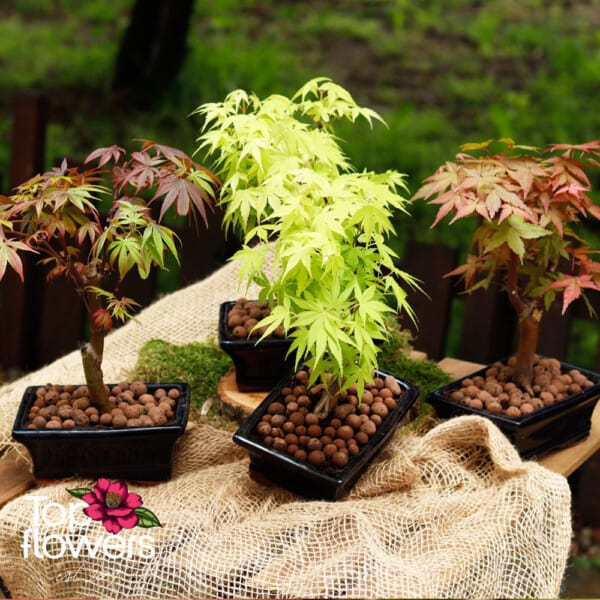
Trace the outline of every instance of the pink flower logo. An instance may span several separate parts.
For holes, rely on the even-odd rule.
[[[70,494],[77,498],[84,500],[89,505],[82,510],[91,520],[100,521],[109,533],[117,534],[123,529],[130,529],[136,527],[161,527],[159,520],[153,512],[146,508],[142,507],[142,499],[138,494],[128,491],[127,485],[121,481],[112,482],[104,478],[99,478],[93,489],[85,488],[66,489]]]

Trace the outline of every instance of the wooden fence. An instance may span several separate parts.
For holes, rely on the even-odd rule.
[[[410,293],[410,301],[418,316],[419,326],[415,347],[434,359],[442,358],[447,352],[447,341],[453,306],[462,301],[462,323],[458,334],[459,342],[453,353],[458,358],[478,362],[487,362],[502,358],[514,351],[516,325],[515,316],[504,293],[479,291],[461,300],[456,282],[442,276],[457,265],[457,252],[441,245],[428,245],[417,242],[407,242],[402,267],[421,280],[429,298],[417,293]],[[67,283],[61,279],[46,283],[44,271],[29,257],[25,265],[26,279],[25,285],[10,271],[0,284],[0,371],[12,368],[31,370],[49,362],[77,348],[81,340],[85,338],[86,323],[81,301]],[[10,189],[32,175],[43,170],[46,122],[48,117],[48,99],[41,95],[26,93],[17,95],[14,101],[11,146]],[[183,243],[178,284],[183,287],[205,276],[223,264],[236,247],[235,242],[226,241],[221,232],[219,216],[214,214],[207,233],[197,236],[188,230],[178,231]],[[546,315],[539,346],[540,353],[566,359],[573,319],[588,317],[585,305],[578,300],[562,319],[557,306]],[[122,291],[127,296],[127,291],[145,307],[159,295],[156,277],[143,280],[133,274],[129,274]],[[597,350],[590,364],[600,370],[600,358]],[[600,314],[600,299],[594,298],[597,309]],[[589,327],[599,327],[595,322],[589,321]]]

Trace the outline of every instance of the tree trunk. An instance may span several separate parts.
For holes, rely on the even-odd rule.
[[[513,379],[514,383],[530,394],[533,393],[532,387],[533,373],[533,363],[538,341],[540,324],[542,313],[538,308],[523,310],[525,314],[519,315],[519,328],[518,347],[515,367],[514,368]]]
[[[524,302],[519,293],[518,270],[519,259],[515,253],[511,251],[511,258],[507,274],[508,298],[519,319],[519,329],[517,354],[512,381],[528,393],[533,394],[532,386],[533,376],[533,362],[538,342],[540,323],[543,314],[535,302]]]
[[[319,419],[325,419],[335,408],[339,398],[340,386],[333,379],[327,384],[323,384],[323,392],[313,411]]]
[[[91,333],[90,340],[81,348],[82,360],[86,382],[89,390],[91,403],[99,410],[100,414],[110,411],[108,391],[104,383],[102,368],[101,368],[103,356],[105,331],[97,327],[91,318]],[[86,305],[90,318],[102,306],[97,294],[88,290],[85,294],[86,300]],[[99,278],[95,270],[95,266],[93,263],[87,266],[87,276],[90,285],[97,285]]]
[[[115,67],[113,90],[129,95],[139,106],[146,107],[151,106],[153,101],[169,87],[179,72],[187,52],[186,39],[193,8],[194,0],[136,0],[131,13],[129,24],[122,39]]]
[[[104,384],[102,368],[101,369],[104,333],[100,331],[100,335],[102,339],[101,348],[98,350],[98,341],[94,339],[98,336],[92,332],[92,339],[81,348],[83,366],[87,386],[89,390],[91,403],[99,410],[100,414],[106,412],[110,412],[108,392]]]

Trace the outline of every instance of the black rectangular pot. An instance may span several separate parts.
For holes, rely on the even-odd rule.
[[[247,392],[272,389],[277,383],[294,365],[294,355],[288,353],[292,342],[291,338],[282,338],[265,339],[257,343],[257,339],[245,339],[241,340],[228,337],[227,316],[231,307],[235,305],[235,301],[231,301],[220,304],[219,316],[218,339],[220,347],[231,357],[234,363],[236,375],[236,382],[240,391]]]
[[[26,446],[30,453],[34,464],[34,476],[37,480],[58,479],[73,477],[82,477],[137,480],[142,481],[166,481],[172,476],[172,456],[175,443],[185,430],[190,406],[190,389],[187,383],[177,382],[164,384],[147,384],[148,392],[152,393],[159,388],[177,388],[180,392],[176,407],[174,421],[165,425],[132,427],[108,427],[99,425],[92,427],[67,429],[27,429],[25,425],[29,411],[36,397],[35,392],[40,386],[26,387],[15,421],[12,433],[14,439]]]
[[[344,496],[356,482],[372,460],[391,437],[397,427],[411,416],[419,395],[419,388],[410,382],[394,377],[404,392],[396,407],[384,420],[368,443],[364,445],[356,456],[351,457],[347,465],[342,468],[319,468],[265,445],[254,431],[272,402],[278,399],[282,388],[288,384],[294,375],[292,370],[277,385],[234,434],[233,441],[248,449],[250,456],[250,473],[256,479],[275,483],[305,497],[335,500]],[[377,374],[385,377],[390,373],[378,370]]]
[[[489,366],[455,381],[430,393],[426,400],[434,407],[439,417],[446,418],[463,415],[479,415],[490,419],[509,439],[523,458],[541,457],[551,451],[574,444],[588,435],[591,427],[591,417],[600,394],[600,374],[595,373],[561,362],[561,370],[565,372],[575,368],[595,384],[581,392],[564,399],[548,407],[542,408],[528,415],[515,418],[490,413],[484,410],[472,408],[452,400],[446,395],[458,388],[464,379],[484,375]]]

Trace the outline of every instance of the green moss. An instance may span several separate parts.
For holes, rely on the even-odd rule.
[[[233,366],[231,360],[218,346],[214,341],[181,345],[175,345],[162,340],[153,340],[146,343],[140,350],[134,371],[130,375],[130,379],[140,379],[147,382],[185,381],[190,383],[192,407],[198,410],[206,400],[216,396],[218,380]],[[416,360],[409,357],[411,334],[395,326],[393,322],[390,326],[391,336],[382,348],[380,363],[381,368],[417,385],[420,390],[421,415],[431,415],[432,409],[424,401],[429,392],[450,382],[451,378],[431,360]],[[219,414],[218,403],[214,402],[208,417],[220,419],[218,425],[229,426]]]
[[[162,340],[151,340],[141,348],[135,368],[130,378],[140,379],[149,382],[185,381],[190,384],[192,407],[199,408],[207,399],[215,396],[219,379],[228,371],[232,364],[230,359],[218,346],[214,341],[181,345],[175,345]]]
[[[392,330],[391,337],[382,348],[379,363],[380,368],[389,372],[418,386],[420,390],[420,405],[421,415],[427,415],[432,414],[432,409],[425,401],[427,394],[436,389],[451,382],[452,378],[446,373],[433,361],[426,359],[414,359],[409,356],[409,334],[400,330]]]

